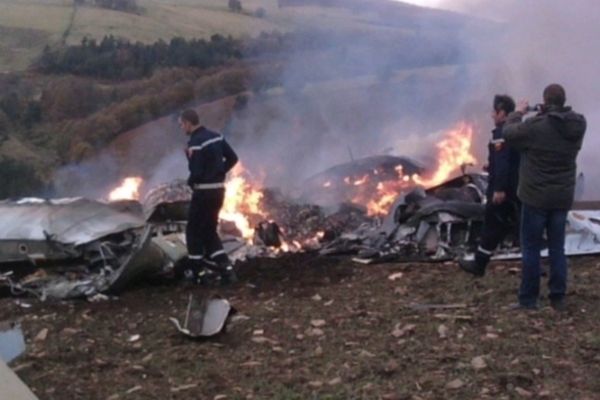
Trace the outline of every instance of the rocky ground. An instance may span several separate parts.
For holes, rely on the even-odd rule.
[[[506,306],[514,301],[519,278],[519,263],[494,263],[486,277],[478,280],[462,273],[455,264],[392,264],[372,266],[355,265],[347,259],[319,258],[309,255],[295,255],[279,259],[255,260],[239,266],[241,284],[225,289],[187,288],[177,283],[142,283],[114,299],[97,303],[86,302],[40,303],[32,299],[18,299],[33,305],[26,309],[13,298],[0,298],[0,320],[20,320],[27,339],[27,352],[10,365],[42,400],[105,399],[507,399],[530,398],[559,399],[600,399],[600,291],[600,260],[596,258],[573,258],[567,312],[556,313],[543,302],[540,311],[522,312],[509,311]],[[225,333],[212,340],[194,341],[178,333],[167,317],[183,317],[189,293],[204,295],[211,291],[229,299],[240,315]]]

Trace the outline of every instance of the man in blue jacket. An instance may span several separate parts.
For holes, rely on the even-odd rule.
[[[507,95],[496,95],[494,98],[492,116],[495,126],[492,132],[492,138],[488,146],[488,186],[486,194],[486,204],[483,228],[481,234],[479,246],[475,254],[474,260],[459,260],[459,266],[465,271],[479,277],[483,276],[494,250],[504,240],[508,233],[517,231],[519,201],[516,194],[518,185],[519,153],[513,148],[507,145],[504,139],[503,128],[508,115],[515,110],[515,101]]]
[[[207,129],[200,125],[198,113],[191,109],[186,109],[179,118],[180,127],[189,137],[186,153],[188,159],[189,173],[188,183],[193,191],[189,209],[186,237],[190,267],[187,274],[193,274],[193,280],[200,274],[206,273],[206,268],[219,273],[223,284],[235,283],[237,278],[232,265],[223,247],[217,232],[219,213],[224,202],[226,173],[231,170],[238,160],[237,155],[222,135]]]

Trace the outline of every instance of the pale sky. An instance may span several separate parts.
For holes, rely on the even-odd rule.
[[[438,8],[469,14],[495,19],[507,8],[514,7],[514,1],[504,1],[502,2],[494,0],[395,0],[423,7]]]
[[[429,7],[431,7],[435,8],[440,6],[444,1],[445,0],[399,0],[401,1],[412,4],[420,6]]]

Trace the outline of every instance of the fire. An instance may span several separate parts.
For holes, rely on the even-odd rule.
[[[220,218],[234,223],[241,232],[244,238],[251,239],[254,234],[254,225],[249,218],[256,215],[262,219],[268,218],[267,214],[262,208],[261,201],[263,197],[262,191],[258,189],[259,185],[250,183],[250,178],[241,163],[238,163],[231,173],[231,177],[226,181],[226,190],[224,204],[220,213]]]
[[[109,201],[128,200],[138,200],[140,196],[139,191],[140,186],[144,180],[139,177],[126,177],[122,182],[120,186],[111,191],[108,197]]]
[[[425,187],[435,186],[442,183],[448,179],[453,173],[464,165],[475,164],[477,161],[471,152],[471,145],[473,134],[473,127],[469,124],[465,122],[461,122],[452,130],[446,133],[446,137],[437,144],[438,152],[438,166],[434,173],[428,178],[422,178],[418,176],[413,177],[415,182]]]
[[[437,144],[438,152],[436,170],[424,177],[417,174],[408,174],[401,165],[396,166],[390,175],[384,178],[382,172],[375,169],[369,174],[362,176],[348,176],[343,179],[342,185],[352,190],[352,202],[365,206],[369,216],[385,215],[399,194],[411,189],[417,185],[428,187],[438,185],[450,178],[461,166],[476,163],[476,159],[471,152],[471,143],[473,135],[473,127],[465,122],[461,122],[454,128],[445,133],[444,138]],[[328,188],[333,185],[328,181],[323,187]]]

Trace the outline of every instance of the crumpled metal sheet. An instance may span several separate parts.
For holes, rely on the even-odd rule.
[[[178,319],[171,317],[170,320],[181,333],[193,338],[209,337],[217,335],[224,330],[230,315],[235,311],[227,300],[219,298],[207,298],[199,301],[192,295],[190,295],[184,320],[181,324]]]
[[[4,361],[0,359],[0,391],[2,399],[19,400],[35,400],[39,399],[35,395],[4,362]]]
[[[31,293],[42,299],[51,298],[61,299],[92,295],[108,291],[119,291],[139,277],[154,274],[172,263],[158,245],[152,242],[153,226],[146,223],[137,207],[120,203],[108,204],[86,199],[79,198],[54,200],[24,199],[17,202],[0,202],[0,219],[4,222],[0,229],[0,263],[15,274],[3,276],[2,285],[9,285],[14,294]],[[35,273],[28,272],[32,268],[37,268]],[[28,261],[23,264],[14,264],[22,261]]]
[[[18,202],[0,202],[0,241],[11,240],[52,241],[76,246],[96,240],[110,234],[144,226],[145,221],[137,215],[118,211],[109,205],[101,202],[80,198],[73,199],[44,200],[36,199],[25,199]]]
[[[150,190],[145,196],[143,200],[143,206],[145,219],[152,222],[182,221],[187,219],[187,212],[192,195],[192,191],[185,180],[175,180],[175,181],[159,185]]]
[[[26,348],[23,333],[19,324],[10,322],[0,322],[0,359],[7,363],[8,363],[23,353]]]

